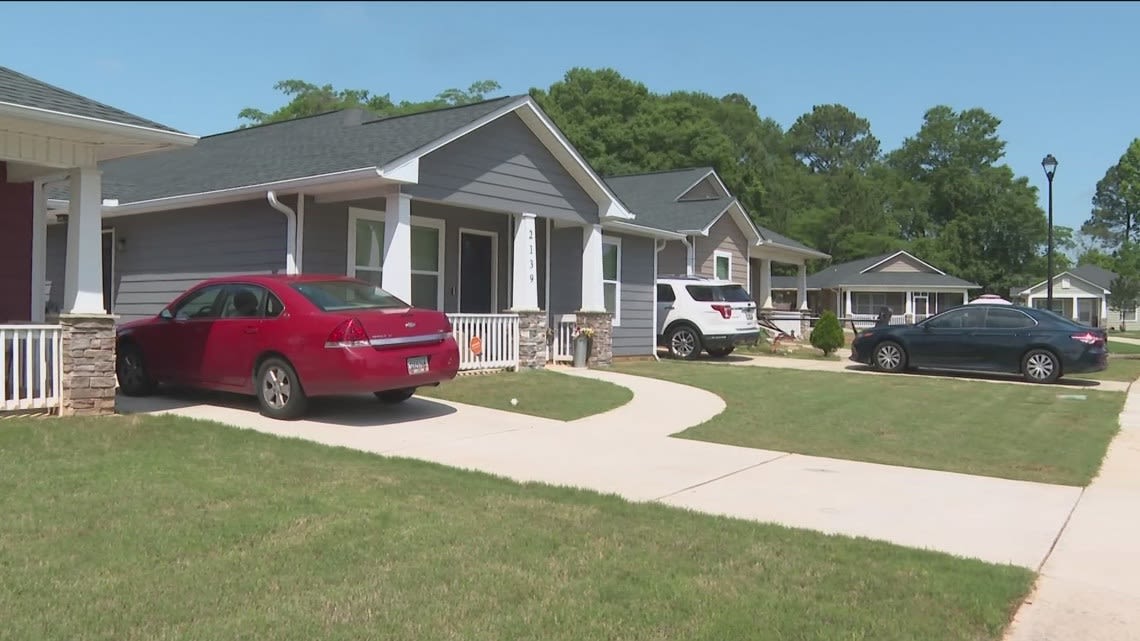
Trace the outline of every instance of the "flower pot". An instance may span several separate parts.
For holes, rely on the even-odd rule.
[[[573,367],[587,367],[590,348],[588,336],[578,335],[574,341]]]

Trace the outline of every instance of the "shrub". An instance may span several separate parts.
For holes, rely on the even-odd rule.
[[[835,314],[831,311],[824,311],[815,327],[811,330],[810,341],[812,346],[822,351],[827,357],[844,345],[844,335],[843,330]]]

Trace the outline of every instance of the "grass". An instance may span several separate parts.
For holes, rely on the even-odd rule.
[[[1112,338],[1118,336],[1127,338],[1140,339],[1140,330],[1131,330],[1127,331],[1109,331],[1109,340],[1111,344]]]
[[[727,403],[726,411],[710,420],[675,435],[683,438],[804,454],[1084,487],[1091,481],[1118,427],[1117,418],[1126,396],[1120,392],[1074,390],[1087,400],[1064,399],[1058,389],[960,380],[881,376],[693,363],[663,362],[621,366],[620,371],[693,385],[719,394]]]
[[[0,425],[0,612],[5,613],[0,640],[72,639],[128,641],[147,639],[431,640],[754,639],[922,641],[996,640],[1033,581],[1032,572],[886,544],[705,515],[576,490],[522,484],[427,463],[383,457],[172,417],[115,417],[103,419],[9,420]]]
[[[1111,346],[1107,369],[1097,372],[1073,374],[1070,378],[1082,379],[1120,381],[1131,382],[1140,377],[1140,359],[1123,354],[1119,356],[1114,356],[1115,346]]]
[[[758,356],[766,356],[778,358],[790,358],[808,360],[821,360],[838,361],[842,358],[836,353],[825,356],[822,351],[810,346],[805,346],[797,348],[784,349],[778,352],[772,352],[769,345],[765,344],[754,347],[750,346],[742,348],[738,346],[737,351],[743,354]]]
[[[1114,354],[1131,355],[1140,354],[1140,345],[1115,341],[1113,341],[1110,336],[1108,347],[1110,354]]]
[[[533,370],[479,375],[462,376],[433,388],[421,388],[417,393],[423,396],[566,421],[573,420],[610,410],[625,404],[632,399],[632,393],[626,388],[602,381],[542,370]],[[511,399],[517,399],[518,405],[511,405]]]

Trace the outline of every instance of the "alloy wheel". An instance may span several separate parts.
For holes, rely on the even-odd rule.
[[[134,353],[127,353],[122,356],[123,383],[128,386],[140,386],[144,381],[144,373],[140,358]]]
[[[900,349],[892,344],[882,345],[877,351],[876,359],[879,366],[885,370],[894,370],[902,363],[902,355]]]
[[[671,348],[674,354],[682,358],[687,358],[694,352],[696,345],[696,337],[690,330],[682,329],[673,334],[671,342]]]
[[[267,404],[274,409],[282,409],[287,405],[292,395],[291,384],[288,374],[282,368],[274,366],[268,369],[263,380],[262,394]]]
[[[1047,380],[1054,373],[1055,365],[1052,357],[1044,353],[1034,353],[1026,360],[1026,371],[1030,377],[1036,380]]]

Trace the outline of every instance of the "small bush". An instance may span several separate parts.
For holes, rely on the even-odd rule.
[[[843,330],[835,314],[831,311],[824,311],[815,327],[811,330],[810,341],[812,346],[822,351],[825,356],[829,356],[844,344],[844,335]]]

